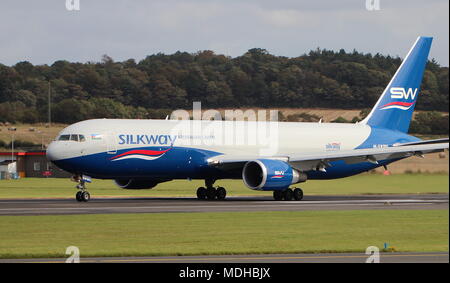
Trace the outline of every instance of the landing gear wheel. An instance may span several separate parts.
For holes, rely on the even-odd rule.
[[[302,189],[298,188],[295,188],[293,192],[293,198],[297,201],[298,201],[302,200],[304,195],[303,196],[303,192]]]
[[[273,191],[273,196],[274,200],[279,201],[281,201],[283,198],[283,192],[281,191]]]
[[[84,202],[88,202],[90,199],[90,195],[87,191],[83,191],[80,196],[82,201]]]
[[[87,191],[86,188],[86,180],[83,177],[83,175],[76,175],[72,176],[71,180],[78,183],[76,186],[76,189],[80,190],[76,193],[76,200],[79,202],[88,202],[90,199],[90,195]],[[89,181],[87,181],[88,182],[90,182],[90,178]]]
[[[82,192],[80,191],[79,190],[76,194],[76,199],[79,203],[80,202],[82,201],[81,196]]]
[[[197,198],[200,200],[205,200],[207,196],[207,192],[206,188],[203,187],[199,187],[197,190]]]
[[[291,201],[293,198],[293,191],[290,189],[286,189],[283,193],[283,197],[285,201]]]
[[[226,197],[226,189],[222,187],[219,187],[216,192],[217,198],[219,200],[224,200]]]
[[[216,189],[212,187],[213,188],[207,188],[206,191],[206,195],[208,200],[215,200],[217,195]]]

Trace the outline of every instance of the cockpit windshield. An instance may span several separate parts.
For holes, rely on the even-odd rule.
[[[67,135],[69,134],[63,134],[65,135],[60,135],[57,140],[60,141],[69,141],[82,142],[86,141],[85,137],[86,136],[77,134],[73,134]]]

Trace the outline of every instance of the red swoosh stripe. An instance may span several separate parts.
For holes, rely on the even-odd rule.
[[[110,160],[118,158],[124,156],[134,154],[138,154],[152,156],[157,156],[165,153],[169,151],[171,149],[169,149],[162,151],[144,150],[132,150],[121,154],[113,157]]]
[[[385,107],[393,105],[406,106],[404,107],[410,106],[414,104],[414,102],[410,103],[404,102],[393,102],[389,103],[381,107]]]

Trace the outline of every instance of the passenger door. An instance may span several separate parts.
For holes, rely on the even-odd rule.
[[[110,131],[111,132],[107,132],[105,136],[106,144],[106,150],[108,155],[111,154],[117,154],[117,144],[118,146],[117,140],[117,136],[114,132]]]

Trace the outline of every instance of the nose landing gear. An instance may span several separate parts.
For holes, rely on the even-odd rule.
[[[90,199],[90,195],[86,187],[86,183],[90,181],[82,176],[73,176],[72,179],[72,181],[79,183],[76,185],[76,187],[79,191],[77,192],[75,197],[78,202],[88,202]]]
[[[90,200],[90,196],[89,192],[85,191],[78,191],[76,194],[76,200],[80,202],[88,202]]]

